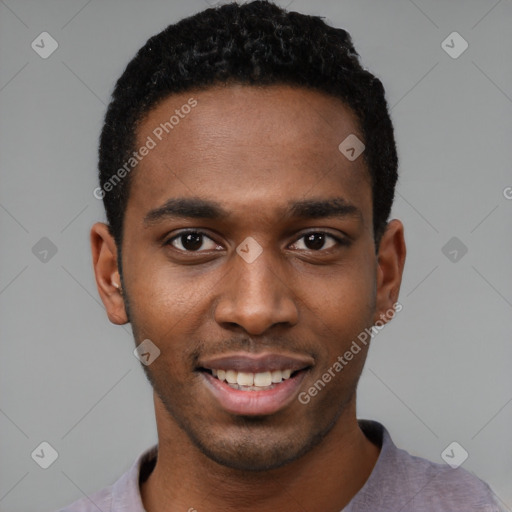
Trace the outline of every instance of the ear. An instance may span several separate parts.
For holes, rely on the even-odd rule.
[[[114,239],[110,233],[108,226],[106,224],[98,222],[93,225],[91,229],[90,236],[93,264],[97,288],[101,299],[105,307],[109,319],[113,324],[122,325],[128,323],[128,319],[122,294],[121,284],[117,261],[117,250]]]
[[[389,312],[394,309],[394,305],[398,300],[399,293],[406,256],[406,247],[404,237],[404,228],[402,222],[396,219],[394,219],[387,224],[386,230],[382,236],[378,250],[377,271],[376,308],[374,322],[379,321],[386,323],[393,317]]]

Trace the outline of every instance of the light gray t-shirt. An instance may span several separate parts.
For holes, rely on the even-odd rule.
[[[490,487],[484,482],[461,467],[454,469],[445,464],[439,464],[414,456],[395,446],[386,428],[380,423],[370,420],[358,420],[360,426],[367,438],[382,449],[379,457],[369,477],[364,485],[341,512],[506,512],[499,505]],[[113,484],[89,496],[83,497],[58,512],[144,512],[139,485],[148,478],[156,463],[158,445],[154,445],[139,456],[130,469]]]

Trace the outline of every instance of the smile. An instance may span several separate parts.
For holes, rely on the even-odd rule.
[[[228,355],[224,355],[202,360],[198,369],[203,378],[203,382],[211,394],[216,404],[227,413],[239,415],[268,415],[273,414],[287,407],[294,399],[298,393],[302,382],[308,372],[314,364],[314,360],[308,356],[299,356],[295,354],[268,354],[235,353]]]
[[[289,369],[269,371],[255,373],[249,372],[240,372],[233,370],[212,369],[212,375],[221,381],[225,382],[234,389],[246,391],[260,391],[266,389],[272,389],[277,384],[291,377],[293,370]]]

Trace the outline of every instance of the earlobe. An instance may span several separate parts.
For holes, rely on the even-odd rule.
[[[377,293],[376,308],[374,322],[378,319],[382,321],[384,317],[389,318],[390,312],[394,309],[394,305],[398,300],[402,277],[405,263],[406,253],[406,249],[403,224],[398,219],[394,219],[388,223],[385,233],[382,235],[377,258]]]
[[[98,292],[105,307],[109,319],[113,324],[122,325],[128,323],[122,291],[120,283],[120,277],[118,269],[116,244],[106,224],[98,222],[93,225],[91,229],[90,236],[93,265]]]

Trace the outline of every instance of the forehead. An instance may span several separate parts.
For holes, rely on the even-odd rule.
[[[285,197],[306,196],[309,192],[316,196],[331,192],[343,192],[359,200],[371,193],[369,175],[362,156],[353,161],[348,160],[339,149],[339,144],[351,135],[362,139],[356,115],[339,99],[316,91],[282,85],[259,87],[239,85],[219,86],[172,95],[153,108],[140,124],[137,133],[137,148],[153,146],[138,164],[134,172],[129,204],[148,209],[166,201],[169,197],[184,196],[196,196],[213,197],[219,202],[227,201],[235,207],[241,207],[250,200],[253,207],[266,206]]]

